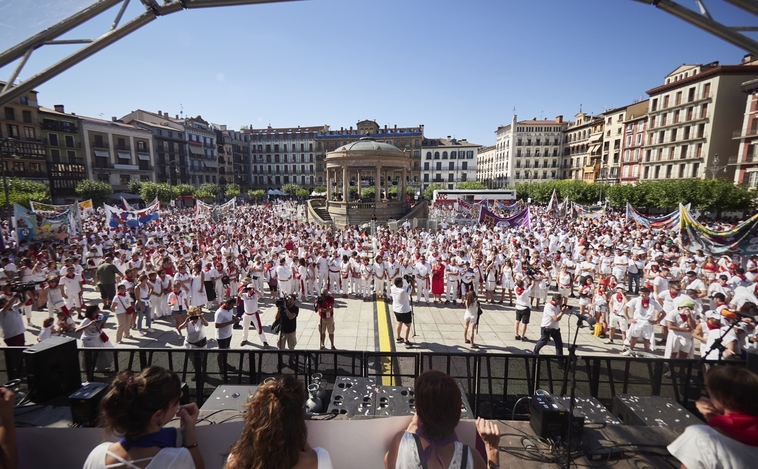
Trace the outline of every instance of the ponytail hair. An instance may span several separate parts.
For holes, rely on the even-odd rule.
[[[100,422],[105,428],[106,436],[112,433],[131,439],[143,434],[148,427],[155,412],[166,409],[181,398],[181,382],[177,374],[159,366],[151,366],[136,375],[130,370],[120,372],[113,381],[100,403]]]

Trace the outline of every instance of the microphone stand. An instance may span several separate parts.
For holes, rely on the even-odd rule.
[[[583,327],[583,318],[577,315],[577,322],[572,342],[569,346],[569,355],[568,359],[569,365],[567,369],[564,373],[563,386],[564,390],[569,374],[571,375],[570,392],[570,401],[568,419],[566,441],[567,450],[565,468],[570,469],[571,461],[571,447],[573,420],[573,413],[575,408],[576,376],[576,363],[577,359],[576,352],[576,345],[579,329]]]
[[[739,319],[735,319],[730,321],[730,326],[725,330],[721,336],[717,338],[708,350],[701,358],[699,361],[699,368],[702,368],[708,356],[712,351],[717,349],[719,350],[718,363],[721,363],[723,360],[723,352],[726,350],[723,344],[723,340],[728,333],[732,330],[737,323],[739,323]]]

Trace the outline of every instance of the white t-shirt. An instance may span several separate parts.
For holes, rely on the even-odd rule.
[[[410,297],[407,288],[399,288],[393,285],[391,288],[391,294],[393,301],[392,305],[393,307],[393,312],[398,313],[406,313],[410,312]]]
[[[232,321],[233,317],[233,310],[228,310],[222,307],[217,310],[214,316],[215,323],[224,323]],[[226,339],[232,336],[232,324],[219,328],[216,328],[216,339]]]
[[[151,459],[149,464],[144,469],[193,469],[196,467],[189,450],[185,448],[162,448],[154,457],[145,459]],[[124,464],[105,466],[105,459],[107,454],[114,455],[108,451],[108,447],[114,443],[108,442],[104,442],[94,448],[83,465],[83,469],[103,469],[107,467],[127,468],[131,466]],[[145,460],[141,459],[136,461],[130,461],[133,463]],[[119,460],[122,458],[114,457]]]
[[[667,447],[670,453],[689,469],[747,469],[754,468],[758,457],[758,447],[748,446],[721,433],[715,429],[706,425],[690,425],[678,438]]]

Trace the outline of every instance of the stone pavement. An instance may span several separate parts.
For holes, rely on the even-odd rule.
[[[348,300],[337,296],[335,305],[336,345],[338,350],[435,352],[450,353],[517,353],[531,350],[538,339],[542,308],[532,312],[531,321],[527,331],[528,342],[516,341],[514,331],[515,309],[506,305],[484,304],[477,338],[478,350],[473,350],[463,341],[463,321],[464,309],[460,306],[430,303],[413,303],[416,336],[411,335],[412,348],[395,342],[395,321],[390,306],[382,301],[362,301],[351,296]],[[132,339],[125,339],[122,344],[115,344],[116,319],[111,315],[106,331],[117,348],[183,348],[183,338],[177,334],[171,316],[153,322],[154,332],[143,336],[132,330]],[[301,302],[298,320],[296,350],[319,350],[318,319],[311,302]],[[585,327],[579,331],[577,342],[578,355],[617,355],[621,350],[620,339],[613,345],[605,345],[601,339],[593,337],[589,328]],[[266,298],[261,304],[261,318],[269,344],[275,348],[276,339],[267,328],[274,320],[275,308],[272,300]],[[232,349],[263,348],[254,330],[249,331],[249,345],[241,346],[242,330],[233,330]],[[46,311],[35,311],[32,316],[34,326],[26,329],[26,344],[35,344],[41,321],[48,316]],[[570,343],[576,326],[576,318],[564,317],[560,323],[564,344]],[[205,318],[210,323],[206,330],[209,348],[216,348],[213,313],[205,311]],[[86,285],[84,296],[87,305],[98,301],[99,295],[92,285]],[[555,354],[555,349],[552,342],[542,349],[541,354]],[[658,347],[657,355],[662,354],[662,347]],[[573,298],[570,303],[575,305]]]

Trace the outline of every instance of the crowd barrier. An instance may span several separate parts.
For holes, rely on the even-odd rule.
[[[223,384],[259,384],[267,377],[279,374],[291,374],[304,383],[308,383],[312,374],[321,373],[328,390],[337,376],[372,377],[379,385],[412,386],[417,375],[428,369],[437,369],[447,373],[459,381],[475,414],[487,418],[510,418],[515,411],[514,406],[519,398],[531,395],[539,388],[554,394],[569,394],[571,381],[567,371],[567,357],[527,354],[398,352],[278,350],[160,349],[121,349],[83,348],[78,350],[82,381],[109,382],[121,369],[138,372],[148,366],[159,365],[174,371],[190,386],[192,399],[201,406],[217,386]],[[672,398],[686,408],[694,410],[694,402],[703,394],[704,386],[697,360],[673,360],[654,358],[579,356],[577,361],[576,396],[593,396],[609,407],[615,394],[653,395]],[[0,379],[25,378],[25,370],[21,363],[24,348],[6,347],[0,357]],[[99,370],[96,366],[101,353],[113,358],[111,368]],[[219,368],[219,357],[229,365]]]

